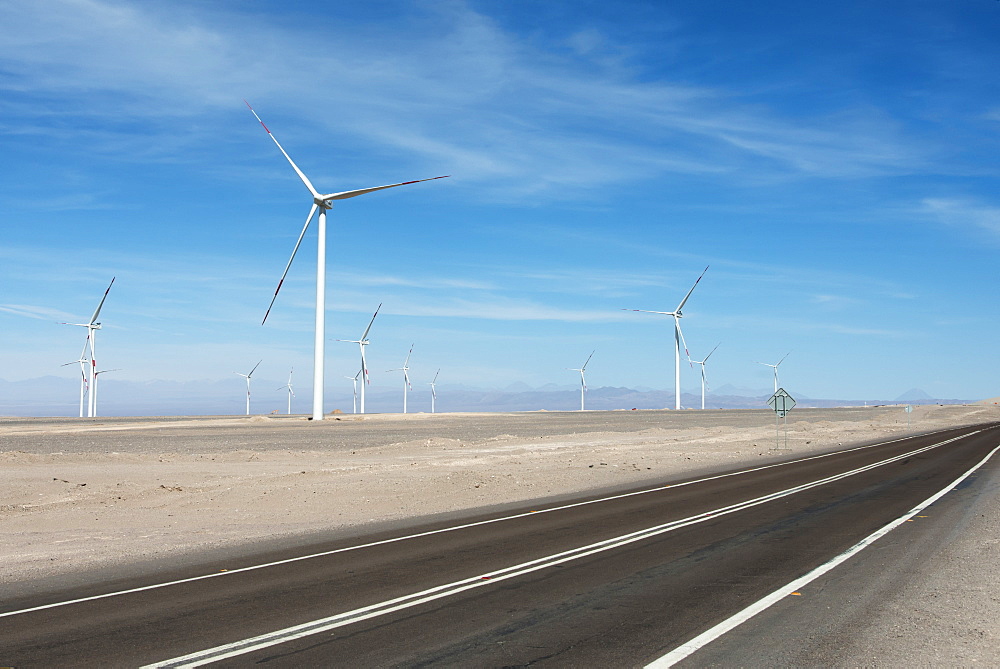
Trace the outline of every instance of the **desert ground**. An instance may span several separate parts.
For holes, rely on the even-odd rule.
[[[252,551],[277,542],[305,541],[318,534],[359,534],[372,527],[426,516],[632,486],[746,465],[953,426],[1000,420],[1000,407],[991,403],[963,406],[918,406],[909,416],[899,407],[792,410],[787,419],[787,444],[770,411],[651,411],[484,414],[333,415],[316,423],[298,415],[200,418],[0,419],[0,593],[20,594],[88,578],[108,578],[118,570],[171,561],[194,560],[212,551]],[[878,647],[868,666],[894,666],[892,644],[901,649],[927,648],[923,663],[1000,665],[1000,580],[996,568],[1000,539],[1000,481],[992,480],[959,538],[931,557],[859,639],[859,653]]]

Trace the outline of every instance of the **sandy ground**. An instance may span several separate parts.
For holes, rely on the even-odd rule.
[[[435,414],[343,416],[316,424],[297,417],[100,420],[0,419],[0,589],[11,592],[40,579],[193,554],[203,551],[330,531],[361,530],[368,524],[674,478],[690,472],[734,467],[790,455],[775,449],[775,421],[769,412],[704,412],[589,412],[537,418],[537,414],[479,415]],[[973,620],[958,624],[975,630],[976,644],[990,649],[982,656],[944,655],[1000,666],[1000,580],[994,573],[1000,525],[1000,495],[993,495],[972,524],[974,529],[934,559],[934,568],[912,580],[913,597],[962,597]],[[900,407],[793,411],[788,418],[788,446],[794,455],[908,433],[906,416]],[[911,413],[912,432],[1000,419],[999,406],[926,406]],[[916,619],[928,611],[903,604],[889,612],[903,628],[921,629]],[[982,564],[985,556],[988,566],[958,582],[943,572],[957,564]],[[975,607],[967,602],[974,581]]]

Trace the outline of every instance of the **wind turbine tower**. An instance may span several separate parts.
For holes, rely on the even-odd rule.
[[[377,191],[420,182],[444,178],[444,176],[326,194],[320,194],[307,177],[290,157],[250,105],[244,100],[251,111],[274,142],[308,190],[312,198],[312,205],[303,227],[262,322],[263,325],[275,301],[304,236],[313,218],[318,213],[317,261],[314,348],[313,403],[312,420],[323,420],[325,338],[326,239],[326,227],[327,211],[331,209],[335,200],[342,200]]]
[[[592,351],[592,352],[584,364],[581,368],[567,368],[571,371],[576,371],[580,372],[581,382],[581,391],[580,389],[581,405],[580,410],[585,411],[585,394],[587,390],[585,379],[585,371],[586,367],[593,355],[597,351]]]
[[[365,386],[370,383],[370,380],[366,363],[365,348],[370,342],[367,338],[376,317],[382,305],[380,302],[362,337],[358,340],[343,340],[341,339],[335,340],[340,342],[355,343],[359,344],[361,363],[361,368],[359,372],[362,378],[360,401],[360,413],[365,414]],[[355,395],[357,388],[355,382]]]
[[[682,310],[684,306],[701,279],[708,270],[708,265],[673,312],[652,311],[633,309],[631,311],[672,316],[674,323],[675,345],[675,410],[681,409],[680,369],[681,365],[680,360],[680,351],[683,340],[683,334],[680,325],[680,319],[683,317]],[[685,355],[690,359],[687,349],[686,342],[684,342]]]
[[[246,394],[246,415],[249,416],[250,414],[250,393],[251,379],[252,375],[261,362],[260,360],[248,374],[244,374],[237,372],[233,372],[236,374],[245,378],[246,380],[247,391]]]
[[[702,361],[690,360],[691,363],[700,365],[701,369],[701,409],[705,410],[705,392],[707,387],[706,372],[706,363],[708,359],[715,351],[721,343],[716,345],[712,350]]]
[[[404,379],[404,390],[403,413],[407,414],[407,391],[412,387],[408,375],[408,362],[412,353],[413,347],[411,343],[411,347],[404,362],[404,365],[400,368],[390,370],[386,370],[387,372],[398,371],[402,371]]]

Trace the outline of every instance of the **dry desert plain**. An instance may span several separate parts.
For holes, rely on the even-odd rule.
[[[320,423],[298,416],[186,418],[0,419],[0,595],[21,594],[153,565],[198,560],[213,552],[260,550],[277,542],[308,542],[308,537],[353,534],[418,517],[634,486],[747,465],[952,426],[1000,420],[1000,407],[991,402],[964,406],[918,406],[908,419],[901,407],[796,409],[787,416],[787,450],[776,450],[775,415],[767,410],[698,411],[540,412],[485,414],[332,415]],[[1000,665],[1000,479],[992,477],[962,526],[953,529],[946,542],[916,565],[900,590],[872,604],[851,648],[837,651],[851,666],[949,665]]]

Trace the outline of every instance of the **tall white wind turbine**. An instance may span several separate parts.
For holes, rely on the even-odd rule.
[[[776,393],[779,387],[778,376],[778,368],[783,361],[790,355],[790,351],[780,360],[776,364],[772,364],[754,361],[758,364],[761,364],[772,368],[774,376],[774,390]]]
[[[432,414],[436,412],[435,410],[436,396],[436,381],[440,372],[440,369],[438,369],[433,379],[429,384],[431,388],[432,398],[432,407],[431,405]]]
[[[357,415],[358,409],[357,405],[358,399],[358,378],[362,373],[359,369],[359,371],[354,377],[348,376],[344,376],[344,378],[353,381],[353,413]]]
[[[409,351],[402,367],[385,371],[387,372],[398,371],[402,371],[404,380],[404,390],[403,413],[407,414],[407,391],[412,387],[408,375],[408,362],[412,353],[413,347],[412,343]]]
[[[250,393],[251,379],[252,375],[256,369],[262,361],[262,360],[258,362],[248,374],[244,374],[237,372],[233,372],[236,374],[245,378],[246,380],[247,391],[246,394],[246,415],[249,416],[250,414]]]
[[[584,400],[587,389],[585,381],[585,368],[596,351],[592,351],[592,352],[584,364],[581,368],[568,368],[569,371],[576,371],[580,372],[581,380],[581,406],[580,410],[585,411]]]
[[[318,225],[314,357],[313,398],[312,420],[323,420],[324,369],[325,353],[325,296],[326,274],[326,212],[332,208],[333,201],[351,198],[365,194],[394,187],[443,178],[444,176],[326,194],[320,194],[306,176],[290,157],[250,105],[244,100],[254,115],[282,153],[312,196],[312,206],[266,313],[262,323],[265,322],[310,223],[318,211]]]
[[[341,339],[335,340],[340,342],[355,343],[359,344],[361,361],[361,368],[359,372],[362,378],[360,401],[360,413],[365,414],[365,386],[370,383],[370,379],[366,362],[365,347],[370,343],[367,337],[382,305],[380,302],[362,337],[358,340],[345,340]]]
[[[280,390],[287,389],[288,397],[287,415],[290,415],[291,411],[290,412],[291,400],[293,396],[294,398],[294,393],[292,385],[292,380],[293,368],[292,368],[289,375],[288,380],[285,386],[280,387],[275,390]]]
[[[632,309],[631,311],[672,316],[674,323],[675,345],[675,410],[681,409],[680,370],[681,366],[680,361],[680,351],[683,340],[683,334],[680,325],[680,320],[683,316],[682,309],[709,267],[706,267],[674,311],[670,312],[640,310]],[[686,342],[684,342],[685,355],[689,358],[687,350]],[[627,308],[622,310],[630,311]]]
[[[96,352],[96,339],[95,335],[97,330],[101,329],[101,324],[98,320],[100,312],[116,277],[113,277],[100,302],[93,315],[88,323],[65,323],[68,324],[87,328],[87,341],[90,351],[90,355],[89,376],[90,380],[88,394],[88,417],[92,417],[96,416],[97,407],[96,403],[97,395]]]
[[[701,368],[701,409],[705,410],[705,392],[707,387],[706,372],[706,363],[709,358],[721,344],[721,342],[719,343],[712,350],[702,361],[688,360],[693,364],[698,364]]]

